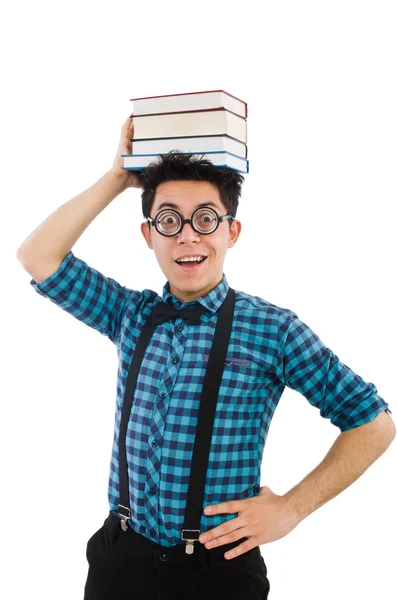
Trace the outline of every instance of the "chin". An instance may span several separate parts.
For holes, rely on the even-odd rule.
[[[211,278],[201,276],[185,274],[176,278],[174,273],[172,276],[168,277],[168,281],[173,288],[188,292],[193,292],[198,291],[208,286],[211,280]]]
[[[198,280],[200,279],[194,280],[192,279],[188,281],[183,281],[177,280],[173,282],[172,283],[173,286],[182,290],[194,291],[195,290],[201,289],[207,285],[208,285],[208,281]]]

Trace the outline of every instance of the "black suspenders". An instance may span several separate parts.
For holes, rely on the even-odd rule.
[[[183,528],[181,532],[181,539],[186,541],[186,554],[192,554],[194,549],[194,541],[198,540],[200,533],[200,525],[203,508],[205,486],[217,400],[227,353],[232,328],[235,298],[235,291],[229,287],[227,295],[219,309],[217,321],[200,398],[200,405],[192,458],[189,483]],[[120,496],[118,508],[118,513],[121,517],[121,527],[125,532],[128,526],[127,521],[130,517],[128,476],[126,450],[126,433],[138,375],[144,354],[155,329],[149,316],[139,336],[129,368],[125,389],[120,426],[119,443],[119,468]]]

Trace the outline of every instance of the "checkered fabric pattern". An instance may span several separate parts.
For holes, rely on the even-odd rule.
[[[298,391],[342,432],[370,421],[389,406],[378,394],[374,384],[365,381],[342,362],[293,311],[276,306],[259,297],[235,290],[236,300],[233,324],[217,405],[205,489],[204,506],[258,495],[262,457],[270,423],[285,386]],[[224,273],[221,282],[207,294],[197,300],[207,309],[198,325],[186,325],[179,317],[158,325],[146,350],[137,382],[127,433],[127,454],[131,516],[130,524],[137,532],[164,546],[182,543],[180,536],[183,524],[200,395],[217,319],[217,312],[228,291],[227,279]],[[119,494],[118,459],[118,441],[121,413],[128,368],[140,333],[155,304],[162,300],[180,309],[187,305],[170,293],[169,282],[164,285],[162,297],[150,289],[138,291],[127,288],[91,267],[69,251],[56,271],[39,285],[32,279],[30,283],[36,291],[79,320],[106,336],[116,345],[119,358],[114,436],[110,467],[108,494],[110,510],[117,513]],[[202,516],[201,531],[209,529],[239,515]]]

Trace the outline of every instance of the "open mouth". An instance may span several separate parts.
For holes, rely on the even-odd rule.
[[[200,262],[194,261],[187,261],[179,263],[180,262],[175,261],[177,265],[181,267],[181,269],[187,272],[194,272],[199,270],[201,265],[204,263],[207,257],[204,257]]]

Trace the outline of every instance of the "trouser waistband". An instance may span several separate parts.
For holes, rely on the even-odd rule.
[[[247,538],[243,537],[236,541],[216,547],[208,550],[200,541],[194,541],[194,550],[193,554],[186,554],[185,548],[186,542],[167,547],[159,544],[132,529],[130,525],[126,531],[120,531],[121,535],[131,535],[135,537],[140,546],[140,549],[143,555],[154,556],[156,565],[160,568],[173,565],[177,567],[185,568],[192,565],[194,561],[199,560],[204,570],[208,571],[220,562],[226,562],[224,555],[228,550],[244,542]],[[110,541],[115,536],[120,525],[121,519],[110,510],[108,518],[105,522],[105,528],[107,525],[107,534]]]

